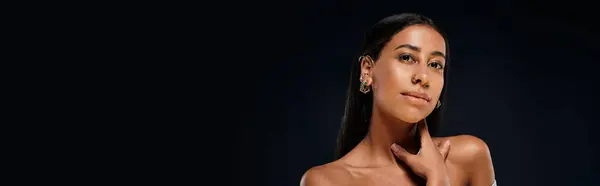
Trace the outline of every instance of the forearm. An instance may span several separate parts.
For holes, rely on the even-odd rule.
[[[450,181],[448,176],[446,175],[441,175],[437,176],[432,176],[429,178],[427,178],[426,185],[427,186],[450,186]]]

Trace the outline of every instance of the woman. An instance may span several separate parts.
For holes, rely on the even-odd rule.
[[[366,37],[359,61],[353,62],[345,113],[338,139],[338,152],[336,161],[309,169],[302,177],[301,186],[354,185],[457,185],[488,186],[496,184],[490,153],[485,142],[474,136],[466,135],[443,137],[431,137],[429,132],[435,133],[440,123],[443,106],[445,81],[448,76],[448,41],[431,20],[421,15],[413,14],[401,14],[385,18],[374,25]]]

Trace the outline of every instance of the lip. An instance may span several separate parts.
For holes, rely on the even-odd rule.
[[[402,95],[414,98],[423,100],[427,102],[430,102],[431,98],[425,93],[414,91],[409,91],[407,92],[403,92],[401,93]]]

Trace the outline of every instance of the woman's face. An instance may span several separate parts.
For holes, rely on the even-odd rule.
[[[377,61],[373,63],[369,63],[370,58],[368,59],[363,58],[361,65],[361,73],[368,73],[367,80],[367,84],[371,85],[374,98],[374,106],[385,113],[403,121],[411,123],[415,123],[423,119],[432,112],[438,102],[444,83],[443,76],[444,72],[446,49],[444,38],[436,31],[430,27],[421,25],[414,25],[406,28],[393,36],[391,40],[384,46]]]

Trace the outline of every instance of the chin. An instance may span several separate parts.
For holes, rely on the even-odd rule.
[[[430,108],[420,108],[409,106],[397,106],[392,112],[394,117],[402,121],[409,123],[416,123],[422,120],[426,117],[433,112],[433,108],[429,109]]]
[[[413,115],[414,116],[402,116],[398,117],[399,119],[408,123],[416,123],[425,118],[426,117],[422,117]]]
[[[396,118],[397,118],[405,122],[412,123],[416,123],[423,119],[427,116],[427,114],[420,110],[415,108],[407,108],[405,109],[397,109],[394,114]]]

